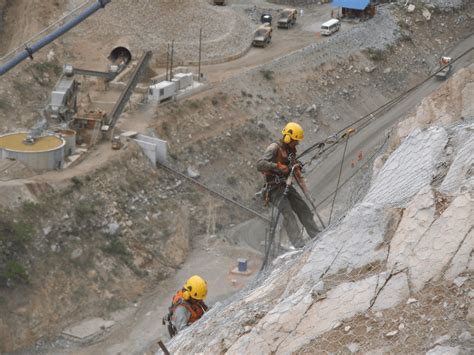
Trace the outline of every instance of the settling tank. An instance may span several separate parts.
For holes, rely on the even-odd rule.
[[[64,150],[65,154],[65,157],[67,157],[74,154],[76,150],[76,131],[69,129],[60,129],[55,131],[57,134],[65,140],[65,146]]]
[[[32,144],[24,143],[29,133],[23,132],[19,133],[12,133],[0,136],[0,158],[8,158],[15,159],[22,162],[27,166],[35,170],[41,171],[59,169],[63,167],[64,161],[64,157],[65,139],[53,135],[49,135],[35,138],[34,142]]]

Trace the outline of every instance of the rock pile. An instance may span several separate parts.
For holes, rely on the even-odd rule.
[[[250,47],[254,26],[246,16],[227,7],[211,6],[208,1],[200,0],[170,1],[143,0],[138,3],[125,0],[117,0],[108,5],[106,9],[89,18],[90,26],[80,26],[75,31],[90,38],[94,38],[100,41],[106,39],[111,43],[129,43],[134,45],[132,49],[147,50],[153,50],[159,61],[166,63],[166,51],[167,45],[174,41],[174,63],[197,63],[199,56],[199,33],[202,28],[202,58],[203,62],[219,61],[229,57],[240,55]]]

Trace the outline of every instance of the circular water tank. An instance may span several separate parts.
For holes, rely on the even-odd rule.
[[[0,157],[15,159],[22,162],[27,166],[35,170],[52,170],[62,168],[64,163],[64,148],[66,143],[63,138],[52,135],[37,137],[31,145],[24,142],[29,133],[23,132],[19,133],[12,133],[0,136]]]
[[[65,140],[65,146],[64,150],[65,154],[66,157],[71,155],[75,153],[76,149],[76,131],[69,129],[62,129],[58,130],[55,130],[55,134],[56,133]]]

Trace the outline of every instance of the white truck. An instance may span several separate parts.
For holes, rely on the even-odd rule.
[[[439,80],[445,80],[451,71],[452,70],[451,57],[442,56],[440,60],[440,70],[435,75],[435,77]]]

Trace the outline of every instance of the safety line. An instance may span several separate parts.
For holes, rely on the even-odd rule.
[[[272,221],[269,218],[250,208],[230,198],[219,192],[214,190],[200,182],[173,168],[170,165],[159,162],[157,162],[157,165],[161,166],[173,173],[179,176],[213,194],[225,200],[226,201],[231,203],[244,210],[269,223]]]
[[[335,202],[339,188],[340,179],[341,177],[344,163],[345,157],[346,152],[350,136],[349,133],[346,137],[345,142],[344,149],[341,161],[340,168],[337,181],[336,188],[334,192],[334,196],[331,207],[329,219],[328,224],[329,226],[331,223],[332,215]]]
[[[399,103],[402,99],[432,78],[438,73],[444,69],[444,66],[443,66],[422,81],[403,93],[391,100],[390,100],[373,111],[358,119],[340,130],[335,134],[325,139],[326,140],[333,137],[337,137],[343,132],[350,128],[354,128],[354,124],[355,125],[367,119],[369,119],[367,123],[378,116],[387,109],[388,109]],[[333,143],[328,146],[326,146],[324,141],[317,142],[309,147],[298,155],[298,159],[310,152],[319,147],[324,146],[322,150],[315,156],[308,161],[311,161],[323,154],[328,150],[334,146],[342,142],[342,139],[338,139],[337,141]],[[460,55],[450,61],[451,66],[453,64],[466,55],[474,49],[474,47],[471,47]],[[355,128],[359,131],[366,127],[368,127],[363,124]]]

